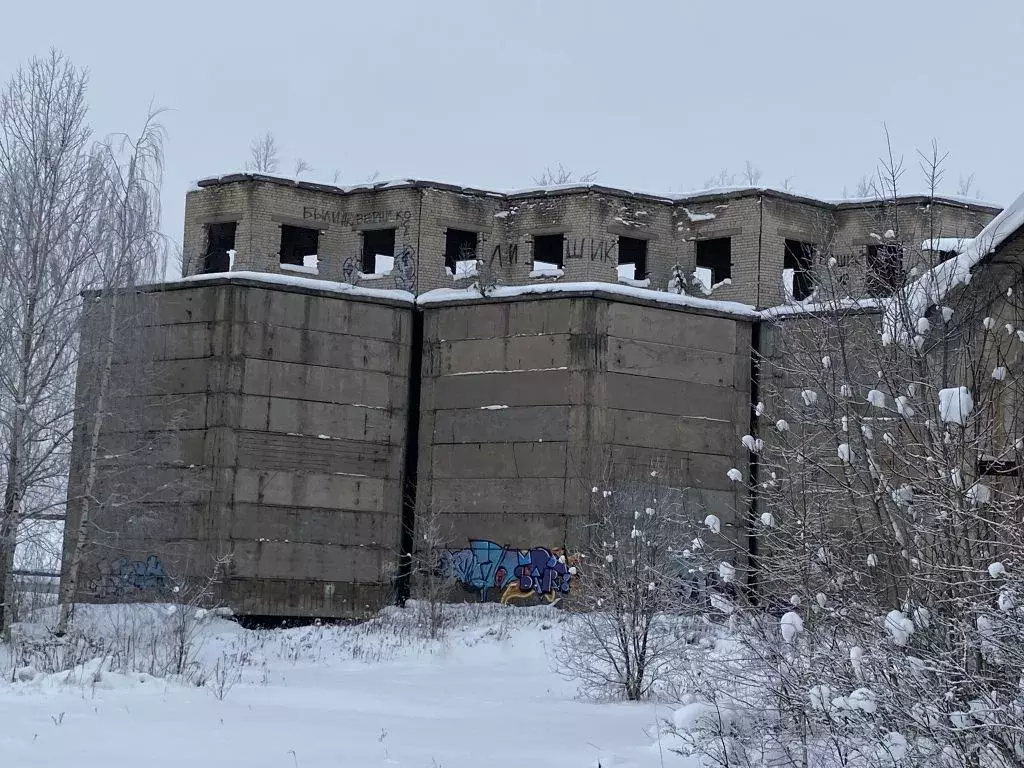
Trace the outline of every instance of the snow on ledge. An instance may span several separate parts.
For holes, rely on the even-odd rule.
[[[786,316],[835,312],[840,311],[873,310],[879,309],[881,305],[878,299],[870,298],[854,299],[850,297],[836,300],[815,303],[811,302],[797,303],[797,302],[766,308],[759,312],[762,319],[769,319]]]
[[[719,301],[607,282],[567,282],[512,286],[502,286],[489,290],[484,297],[476,285],[463,289],[437,289],[421,294],[416,301],[420,306],[427,306],[463,300],[478,300],[482,298],[505,298],[542,294],[563,293],[569,294],[589,292],[611,296],[627,296],[665,305],[690,307],[750,318],[759,318],[759,313],[750,305],[729,301]]]
[[[716,213],[695,213],[685,206],[681,208],[681,209],[691,223],[695,223],[699,222],[708,221],[716,219]]]
[[[280,269],[284,271],[300,273],[312,275],[317,275],[319,274],[317,266],[310,266],[305,264],[301,265],[285,263],[280,264]]]
[[[940,237],[923,241],[921,247],[924,251],[945,252],[954,251],[958,253],[962,252],[972,242],[973,238],[945,237]]]
[[[544,268],[534,269],[529,273],[529,277],[533,279],[540,278],[559,278],[564,276],[564,270],[556,266],[549,268]]]
[[[628,286],[639,288],[649,288],[650,284],[650,280],[648,277],[641,280],[637,280],[632,278],[621,276],[618,277],[618,283]]]
[[[160,286],[211,282],[221,280],[233,280],[257,282],[275,285],[322,291],[344,295],[400,301],[411,304],[415,303],[415,298],[412,293],[400,290],[365,288],[330,280],[271,273],[243,271],[201,274],[155,284]]]

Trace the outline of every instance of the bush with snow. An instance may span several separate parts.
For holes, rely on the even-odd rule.
[[[803,620],[797,612],[793,611],[789,611],[783,615],[780,621],[780,628],[782,639],[788,643],[792,643],[803,630]]]
[[[581,694],[594,699],[621,698],[635,701],[651,696],[662,686],[677,663],[681,663],[678,633],[685,616],[710,608],[713,575],[730,582],[736,570],[715,556],[712,547],[700,535],[721,534],[722,520],[714,514],[700,516],[679,490],[666,486],[658,469],[651,472],[634,472],[606,483],[612,493],[592,494],[593,513],[586,527],[587,542],[580,552],[580,575],[567,602],[575,616],[565,632],[566,641],[555,651],[555,662],[563,676],[579,682]]]
[[[974,406],[973,398],[970,392],[966,387],[944,388],[938,392],[939,401],[939,412],[941,420],[946,423],[964,425],[968,416],[972,413]]]
[[[886,401],[884,393],[876,389],[871,389],[867,395],[867,402],[873,406],[879,408],[884,408]]]
[[[729,713],[729,727],[704,718],[683,737],[687,754],[699,755],[705,766],[933,766],[1004,768],[1024,764],[1024,613],[1019,606],[1024,582],[1015,565],[1024,559],[1024,489],[1011,471],[1024,453],[1016,405],[1024,401],[1024,377],[1016,364],[1024,337],[1024,291],[984,285],[978,296],[1010,296],[1015,304],[991,310],[962,295],[921,295],[921,311],[900,312],[900,294],[886,300],[896,310],[886,314],[887,347],[874,332],[874,318],[826,312],[776,323],[772,346],[789,354],[764,359],[761,399],[777,428],[764,431],[749,480],[757,492],[748,536],[758,556],[745,561],[741,550],[730,562],[753,562],[758,602],[741,592],[731,599],[727,633],[718,652],[697,659],[685,683],[694,701]]]

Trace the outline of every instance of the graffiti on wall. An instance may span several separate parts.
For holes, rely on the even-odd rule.
[[[416,268],[415,249],[410,245],[406,244],[401,247],[396,254],[394,260],[393,273],[397,289],[414,292],[416,284]]]
[[[349,256],[343,261],[342,270],[343,282],[355,285],[357,283],[361,269],[361,260],[354,256]]]
[[[518,243],[497,243],[493,249],[489,261],[489,265],[492,266],[497,262],[499,266],[518,264]]]
[[[565,255],[566,259],[580,260],[587,259],[591,261],[612,262],[617,262],[616,248],[618,242],[586,237],[567,238],[565,244]]]
[[[505,604],[533,599],[553,604],[569,592],[576,569],[569,563],[564,550],[539,547],[524,550],[503,546],[489,540],[471,539],[467,548],[443,552],[439,569],[442,575],[453,577],[467,590],[479,594],[481,601],[495,601]]]
[[[313,206],[304,206],[302,218],[307,221],[318,222],[357,227],[370,225],[381,226],[392,224],[397,228],[401,228],[403,235],[408,236],[412,215],[412,211],[408,209],[387,209],[362,213],[356,213]]]
[[[565,259],[589,259],[593,261],[616,261],[618,257],[615,254],[616,241],[598,240],[591,238],[566,238],[565,243]]]
[[[390,275],[394,276],[396,289],[414,292],[416,281],[416,268],[415,249],[410,245],[401,245],[394,257],[394,261]],[[354,285],[358,283],[361,277],[362,259],[355,256],[348,256],[342,264],[342,273],[343,281]]]
[[[151,554],[144,560],[131,560],[125,556],[112,561],[103,561],[98,564],[99,576],[91,585],[91,591],[99,596],[118,597],[137,592],[163,592],[174,591],[174,582],[166,573],[158,556]]]

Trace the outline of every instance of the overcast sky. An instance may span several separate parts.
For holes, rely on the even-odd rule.
[[[91,72],[91,118],[98,133],[138,128],[151,101],[170,110],[162,119],[169,133],[164,194],[165,230],[180,243],[184,192],[196,178],[242,168],[252,137],[269,129],[281,145],[282,170],[290,174],[297,157],[316,168],[306,179],[359,183],[378,172],[381,178],[414,177],[496,189],[529,186],[545,166],[560,163],[579,171],[597,170],[600,183],[650,192],[677,192],[699,188],[725,167],[739,173],[747,159],[763,170],[762,185],[781,185],[788,177],[795,192],[836,198],[873,170],[884,147],[883,121],[909,165],[905,191],[923,189],[914,153],[935,138],[949,154],[945,192],[956,193],[959,178],[974,172],[983,198],[1005,205],[1024,190],[1019,147],[1022,112],[1020,77],[1024,69],[1024,4],[1019,0],[888,0],[733,2],[646,0],[435,0],[244,2],[176,0],[167,3],[64,0],[3,1],[0,73],[4,79],[24,60],[55,45]]]

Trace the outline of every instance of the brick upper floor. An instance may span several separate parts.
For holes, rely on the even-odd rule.
[[[765,307],[808,298],[824,284],[852,296],[883,289],[913,269],[950,256],[960,240],[975,236],[1000,208],[950,197],[908,196],[887,203],[877,200],[822,201],[768,188],[737,188],[674,196],[647,195],[591,184],[499,193],[426,181],[409,180],[343,188],[252,174],[237,174],[203,180],[187,195],[183,255],[184,275],[231,270],[274,272],[420,293],[439,288],[468,286],[478,279],[512,285],[542,282],[621,282],[654,290],[677,290],[681,276],[686,292]],[[943,243],[925,249],[926,240]]]

